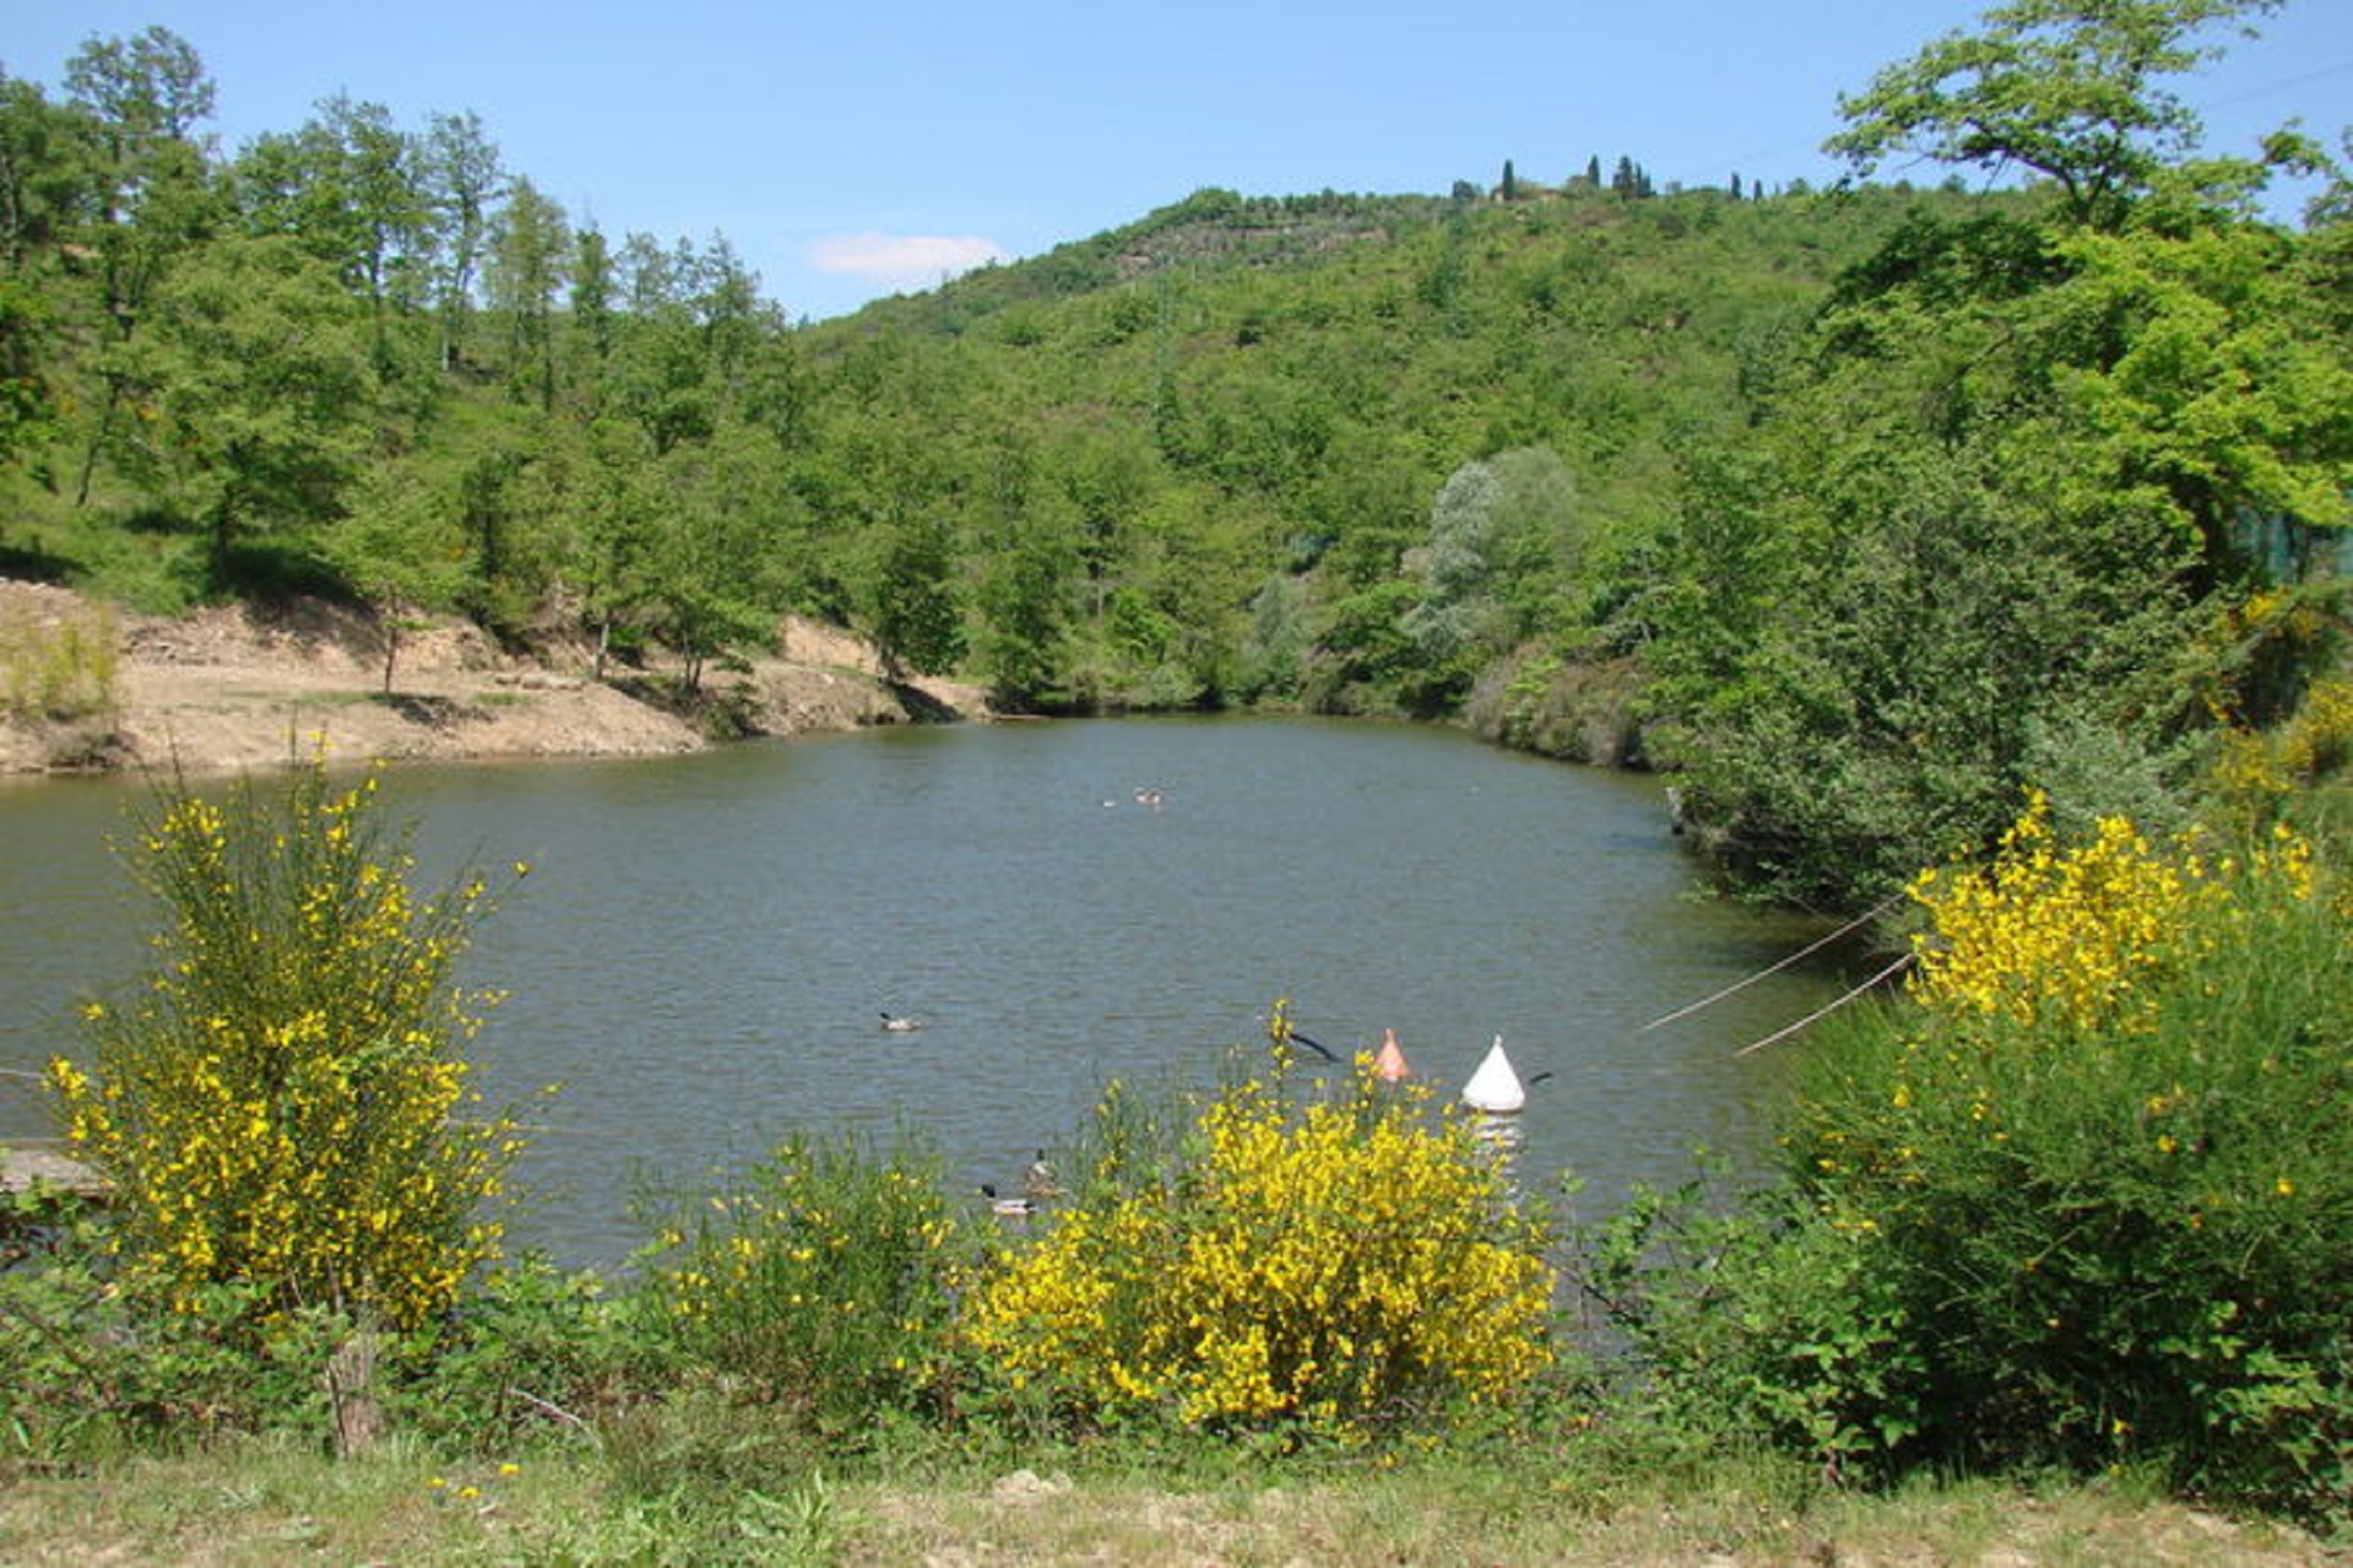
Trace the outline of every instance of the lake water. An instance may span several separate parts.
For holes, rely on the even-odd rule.
[[[531,1200],[513,1231],[573,1264],[615,1260],[639,1240],[628,1205],[650,1172],[688,1182],[764,1152],[792,1128],[915,1126],[944,1151],[959,1181],[1015,1183],[1036,1149],[1066,1138],[1108,1081],[1209,1082],[1228,1046],[1262,1041],[1266,1008],[1288,996],[1298,1029],[1339,1051],[1372,1046],[1392,1027],[1418,1073],[1453,1093],[1499,1033],[1523,1076],[1549,1072],[1522,1118],[1521,1183],[1548,1190],[1561,1166],[1578,1168],[1602,1205],[1631,1181],[1680,1179],[1691,1147],[1755,1148],[1792,1045],[1738,1058],[1736,1048],[1821,1002],[1834,980],[1792,970],[1673,1028],[1641,1026],[1793,952],[1810,930],[1699,897],[1652,780],[1544,763],[1428,727],[1287,719],[1154,719],[902,729],[737,746],[695,757],[624,762],[395,767],[385,791],[436,876],[467,857],[534,866],[477,940],[470,978],[510,993],[476,1044],[494,1102],[567,1085],[527,1114],[546,1125],[521,1172]],[[77,1049],[74,1004],[134,984],[155,920],[108,851],[144,786],[117,782],[25,784],[0,793],[0,1139],[52,1131],[26,1078],[54,1049]],[[919,1033],[885,1033],[884,1011],[920,1016]]]

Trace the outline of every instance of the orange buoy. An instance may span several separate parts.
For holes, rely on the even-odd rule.
[[[1385,1081],[1395,1083],[1409,1077],[1412,1071],[1398,1042],[1393,1029],[1387,1029],[1382,1046],[1374,1059],[1374,1072]]]

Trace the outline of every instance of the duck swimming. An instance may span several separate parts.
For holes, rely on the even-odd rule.
[[[1001,1197],[993,1183],[982,1183],[978,1191],[989,1201],[992,1212],[1002,1217],[1014,1218],[1026,1218],[1037,1212],[1040,1206],[1037,1200],[1026,1197]]]
[[[1025,1171],[1024,1195],[1034,1203],[1060,1196],[1058,1177],[1044,1149],[1040,1149],[1035,1160]]]
[[[923,1028],[922,1019],[908,1015],[897,1015],[883,1010],[880,1014],[882,1029],[887,1032],[896,1033],[910,1033]]]

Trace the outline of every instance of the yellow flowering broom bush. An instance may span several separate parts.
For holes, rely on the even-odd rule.
[[[1993,863],[1984,869],[1960,865],[1923,871],[1906,891],[1929,916],[1929,928],[1914,938],[1913,995],[1932,1008],[2129,1033],[2148,1026],[2162,996],[2160,973],[2192,955],[2184,945],[2216,941],[2218,934],[2193,918],[2194,906],[2227,907],[2233,892],[2217,878],[2239,869],[2235,859],[2217,868],[2198,852],[2195,834],[2159,851],[2123,817],[2101,818],[2087,842],[2071,846],[2057,842],[2045,795],[2030,790],[2026,811],[2001,837]],[[2300,892],[2309,889],[2310,847],[2283,834],[2250,857],[2255,871],[2282,876]]]
[[[1018,1381],[1039,1381],[1085,1412],[1165,1411],[1185,1423],[1243,1427],[1296,1420],[1327,1428],[1400,1418],[1436,1399],[1503,1400],[1551,1361],[1546,1330],[1551,1284],[1538,1227],[1512,1209],[1493,1165],[1461,1124],[1432,1122],[1422,1095],[1380,1084],[1362,1062],[1350,1092],[1287,1105],[1278,1078],[1262,1076],[1228,1088],[1200,1111],[1174,1165],[1148,1179],[1099,1182],[978,1287],[965,1325],[972,1344]]]
[[[2283,828],[2227,855],[2190,841],[2152,847],[2124,822],[2103,823],[2081,843],[2055,841],[2036,800],[1985,869],[1947,868],[1913,884],[1929,922],[1910,997],[1810,1046],[1803,1091],[1782,1146],[1782,1174],[1699,1271],[1640,1282],[1640,1244],[1662,1233],[1654,1213],[1618,1241],[1612,1285],[1669,1385],[1695,1399],[1729,1402],[1835,1462],[1886,1471],[1911,1463],[2145,1462],[2187,1490],[2329,1516],[2353,1506],[2353,908],[2309,844]]]
[[[406,835],[388,836],[378,822],[374,773],[339,789],[317,758],[293,771],[282,801],[271,803],[242,782],[218,802],[168,784],[124,858],[169,914],[154,942],[160,963],[135,1001],[87,1008],[92,1066],[55,1059],[48,1073],[72,1145],[115,1184],[120,1219],[115,1235],[126,1272],[191,1311],[210,1285],[252,1286],[276,1312],[314,1307],[372,1315],[396,1330],[415,1327],[449,1307],[470,1270],[496,1253],[501,1226],[487,1209],[522,1141],[508,1119],[480,1119],[462,1047],[491,997],[459,989],[452,971],[486,904],[479,876],[422,900],[409,889]]]

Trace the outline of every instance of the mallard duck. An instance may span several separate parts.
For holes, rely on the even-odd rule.
[[[1014,1218],[1026,1218],[1037,1212],[1039,1206],[1036,1200],[1026,1197],[1002,1197],[993,1184],[983,1183],[978,1190],[990,1203],[992,1212],[1002,1217]]]
[[[1046,1200],[1060,1196],[1058,1177],[1044,1149],[1039,1149],[1035,1160],[1025,1171],[1024,1186],[1025,1196],[1034,1202]]]

